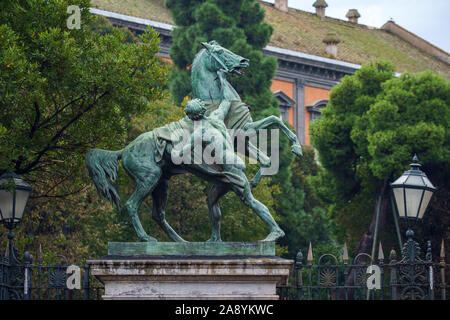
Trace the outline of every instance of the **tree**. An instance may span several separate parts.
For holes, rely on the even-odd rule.
[[[107,34],[95,33],[91,31],[96,22],[89,12],[89,0],[64,1],[58,0],[39,1],[35,0],[1,1],[0,6],[0,174],[10,170],[21,175],[33,185],[33,196],[28,206],[30,219],[24,222],[24,228],[29,228],[27,232],[32,239],[38,232],[59,232],[69,218],[79,212],[84,203],[75,194],[89,194],[87,175],[84,169],[84,155],[89,148],[95,147],[116,149],[125,142],[129,119],[148,111],[149,103],[164,96],[164,85],[168,72],[165,66],[156,55],[159,50],[157,34],[151,29],[140,37],[140,43],[130,42],[130,33],[113,27]],[[66,21],[69,15],[66,11],[69,5],[77,5],[81,10],[81,29],[68,30]]]
[[[238,92],[244,102],[250,106],[252,118],[257,120],[270,115],[279,115],[278,102],[270,90],[271,81],[275,74],[277,63],[275,58],[266,56],[262,53],[262,49],[268,44],[273,28],[264,22],[264,11],[256,0],[233,0],[229,1],[215,0],[166,0],[166,4],[177,26],[173,31],[173,42],[170,53],[176,67],[171,73],[169,79],[169,86],[176,103],[180,103],[191,91],[189,66],[192,62],[196,54],[201,48],[200,43],[204,41],[216,40],[223,46],[240,55],[250,59],[250,66],[243,76],[228,76],[231,83]],[[266,178],[273,190],[279,190],[272,195],[277,199],[273,209],[279,217],[280,226],[287,231],[286,236],[279,244],[288,247],[289,256],[293,257],[301,245],[306,242],[305,238],[310,234],[311,220],[324,222],[322,207],[312,207],[305,210],[306,202],[315,197],[294,185],[303,173],[298,168],[298,163],[293,174],[293,157],[287,140],[284,136],[280,136],[280,161],[279,172],[274,177]],[[324,240],[323,233],[319,231],[317,239]]]
[[[323,250],[335,249],[335,244],[332,227],[325,205],[317,196],[313,186],[314,177],[318,176],[322,170],[315,159],[315,152],[313,148],[305,146],[303,148],[303,157],[300,159],[295,159],[291,167],[292,173],[284,188],[289,188],[290,192],[281,198],[285,201],[281,205],[283,215],[280,218],[280,225],[283,226],[286,233],[286,237],[280,240],[280,244],[286,246],[288,250],[287,257],[295,257],[300,248],[304,254],[308,248],[309,243],[312,243],[315,249],[315,253],[331,253]]]
[[[264,22],[264,11],[256,0],[233,0],[229,1],[213,0],[167,0],[166,4],[177,26],[172,33],[173,41],[170,51],[170,55],[176,67],[170,76],[169,85],[176,104],[180,104],[184,97],[190,94],[190,71],[188,67],[192,62],[197,52],[202,49],[201,42],[215,40],[223,46],[240,55],[251,60],[250,66],[244,76],[230,76],[230,82],[238,91],[243,101],[252,107],[252,116],[257,118],[273,114],[279,115],[277,100],[270,91],[271,81],[275,74],[277,63],[275,58],[263,55],[262,50],[268,43],[273,30],[271,26]]]
[[[31,174],[36,171],[49,173],[56,183],[60,161],[64,161],[64,172],[72,165],[74,170],[79,169],[81,158],[88,147],[114,145],[124,131],[124,120],[131,115],[145,112],[148,102],[161,97],[163,92],[160,84],[164,82],[166,73],[156,56],[159,49],[157,35],[152,30],[142,37],[142,45],[125,43],[125,34],[116,29],[114,34],[103,36],[93,33],[87,28],[79,30],[67,30],[66,23],[68,2],[48,1],[45,5],[33,6],[34,0],[17,3],[3,4],[2,12],[9,12],[2,15],[1,60],[1,93],[0,107],[2,125],[7,131],[7,138],[1,140],[2,152],[0,172],[10,170],[20,174]],[[81,19],[86,26],[92,21],[88,9],[89,1],[77,1],[83,13]]]
[[[393,66],[385,62],[375,62],[364,66],[352,76],[347,76],[331,91],[329,104],[323,110],[323,119],[313,122],[311,129],[312,143],[318,149],[320,162],[326,170],[321,176],[323,182],[320,193],[326,194],[329,201],[335,204],[334,213],[342,233],[353,235],[352,244],[356,246],[356,235],[365,229],[367,231],[357,245],[355,254],[363,252],[370,253],[374,235],[376,207],[380,205],[380,230],[390,220],[389,183],[399,176],[408,166],[414,153],[418,155],[432,181],[437,175],[449,177],[450,152],[449,147],[450,137],[450,95],[449,84],[444,78],[429,71],[415,75],[406,73],[394,78]],[[435,197],[431,204],[431,208],[428,219],[439,221],[441,228],[434,226],[434,233],[427,234],[436,247],[448,229],[447,217],[449,209],[442,211],[442,196],[448,194],[449,185],[447,180],[435,178],[436,187],[447,191]],[[368,229],[367,224],[372,219]]]

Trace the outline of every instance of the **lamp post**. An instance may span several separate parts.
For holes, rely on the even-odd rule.
[[[0,289],[0,300],[19,299],[20,295],[17,289],[22,286],[20,281],[17,277],[16,265],[21,263],[15,255],[15,250],[13,246],[13,240],[14,236],[13,229],[21,222],[28,199],[32,189],[28,184],[15,173],[6,173],[0,176],[0,222],[9,230],[8,237],[7,263],[7,267],[2,274],[1,282],[6,285]],[[30,279],[27,269],[25,269],[25,276],[23,285],[24,289],[24,298],[29,298],[28,288]],[[26,251],[24,259],[25,263],[31,263],[33,257]]]
[[[17,224],[21,222],[28,199],[32,189],[28,184],[15,173],[6,173],[0,176],[0,222],[9,230],[8,237],[8,253],[10,264],[16,261],[13,248],[13,241],[14,235],[13,230]]]
[[[421,166],[418,162],[417,154],[415,155],[411,164],[411,169],[403,173],[395,182],[391,183],[391,186],[394,199],[394,206],[398,216],[401,219],[405,219],[407,224],[408,229],[406,235],[408,239],[406,244],[407,252],[405,252],[410,261],[414,261],[416,259],[415,254],[416,243],[412,240],[414,233],[411,228],[415,223],[423,218],[432,196],[436,189],[430,181],[425,173],[419,169]]]

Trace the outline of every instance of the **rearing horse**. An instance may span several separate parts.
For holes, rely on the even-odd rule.
[[[202,43],[203,49],[197,54],[192,65],[191,74],[191,82],[193,97],[212,103],[212,105],[216,105],[223,99],[231,101],[241,101],[240,96],[229,82],[220,78],[217,73],[223,70],[223,74],[230,73],[241,75],[241,70],[248,67],[248,60],[238,56],[241,59],[240,64],[237,68],[236,55],[232,52],[220,46],[217,42],[213,40],[208,43]],[[277,126],[287,137],[293,144],[290,150],[298,156],[302,156],[302,150],[297,137],[283,122],[279,117],[271,116],[258,121],[253,121],[251,117],[249,108],[242,102],[235,108],[229,111],[229,113],[226,124],[229,129],[241,129],[243,133],[265,129],[273,125]],[[213,232],[212,237],[213,241],[221,241],[219,231],[215,232],[220,226],[221,214],[218,202],[221,197],[227,193],[226,189],[219,185],[213,185],[208,194],[208,203],[210,218],[213,228]],[[257,159],[261,163],[261,167],[255,176],[251,181],[253,187],[257,186],[264,172],[264,168],[270,166],[270,158],[258,149],[248,140],[246,140],[245,150],[250,158]]]
[[[220,171],[206,165],[184,164],[174,164],[172,156],[172,152],[181,135],[193,133],[193,122],[187,116],[180,120],[141,135],[122,150],[112,151],[93,149],[86,154],[86,163],[90,176],[98,191],[121,210],[120,198],[113,183],[117,175],[119,160],[126,171],[136,184],[136,189],[124,206],[131,219],[138,237],[143,241],[157,241],[146,233],[141,224],[138,214],[139,208],[146,197],[151,194],[153,199],[152,217],[173,241],[185,241],[171,227],[164,218],[170,177],[174,175],[190,172],[214,184],[208,195],[208,203],[212,232],[210,241],[220,241],[220,222],[221,216],[218,201],[221,196],[231,190],[269,226],[270,232],[264,241],[274,241],[284,234],[271,216],[268,208],[253,198],[250,185],[243,171],[238,173],[240,184],[223,176]],[[205,101],[209,113],[219,106],[213,102],[225,100],[234,101],[224,121],[230,129],[257,130],[265,128],[273,124],[278,125],[293,143],[292,151],[301,156],[301,148],[295,135],[284,125],[280,119],[274,116],[256,122],[252,121],[248,108],[241,101],[234,88],[224,79],[224,74],[234,72],[239,74],[241,69],[248,67],[248,60],[237,55],[213,42],[202,44],[205,48],[198,53],[194,61],[192,73],[194,95]],[[251,157],[259,159],[263,166],[270,165],[270,159],[255,147],[249,144],[247,148]],[[253,184],[257,184],[261,176],[261,169],[254,179]],[[207,92],[207,97],[201,96]]]

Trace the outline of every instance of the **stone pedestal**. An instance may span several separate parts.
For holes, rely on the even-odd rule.
[[[91,268],[91,273],[103,282],[105,286],[105,294],[103,298],[108,300],[121,299],[191,299],[195,300],[204,299],[226,300],[249,299],[258,299],[269,300],[278,299],[276,292],[276,286],[286,284],[294,261],[267,255],[248,255],[248,248],[254,246],[244,244],[246,254],[222,255],[213,254],[203,255],[192,254],[188,255],[134,255],[127,249],[128,255],[110,255],[102,259],[87,261]],[[224,253],[235,244],[225,244],[221,247]],[[109,252],[117,250],[118,245],[109,245]],[[167,244],[154,245],[167,249]],[[151,251],[158,252],[158,247],[154,247]],[[194,243],[193,247],[199,246],[204,247]],[[191,247],[191,251],[198,250]],[[137,243],[130,246],[139,246]],[[261,246],[255,250],[261,250]],[[190,244],[179,244],[185,246]]]

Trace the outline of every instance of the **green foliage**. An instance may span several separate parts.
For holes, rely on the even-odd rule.
[[[23,175],[44,167],[48,169],[58,167],[56,160],[65,162],[64,171],[70,162],[79,169],[81,157],[73,157],[73,152],[80,155],[90,146],[115,146],[125,128],[124,121],[129,115],[144,113],[148,102],[162,96],[161,84],[165,80],[166,72],[155,55],[159,51],[157,34],[151,30],[141,37],[142,44],[126,43],[126,34],[117,29],[105,36],[93,33],[87,28],[79,30],[68,30],[65,24],[67,6],[58,1],[50,1],[44,6],[32,6],[32,1],[24,1],[23,6],[11,4],[10,14],[2,19],[0,49],[1,89],[0,112],[1,123],[9,132],[7,139],[2,139],[2,153],[0,171],[11,170]],[[41,15],[48,11],[54,18],[45,24]],[[92,19],[86,13],[82,18],[82,23],[87,26]],[[88,7],[88,2],[79,0],[78,5],[82,8]],[[21,117],[17,117],[19,109]],[[18,24],[19,19],[24,25]]]
[[[31,182],[33,187],[33,198],[29,201],[24,221],[17,232],[17,247],[36,253],[41,243],[44,262],[56,253],[64,253],[72,262],[79,263],[84,259],[106,255],[107,242],[137,240],[129,219],[123,212],[119,213],[97,194],[87,177],[83,159],[87,149],[93,147],[118,150],[140,134],[181,118],[184,114],[182,109],[174,105],[163,90],[169,67],[156,56],[158,49],[157,35],[151,30],[140,38],[140,43],[125,29],[113,28],[106,19],[92,17],[87,10],[82,10],[82,30],[66,29],[67,5],[74,4],[86,9],[90,6],[88,1],[24,0],[0,4],[0,172],[15,171]],[[256,1],[233,1],[207,1],[205,6],[201,1],[180,1],[180,18],[203,23],[202,28],[210,29],[211,15],[220,7],[221,17],[216,16],[222,28],[205,31],[203,41],[215,38],[224,45],[250,59],[252,66],[245,77],[230,79],[250,106],[255,119],[278,113],[277,102],[268,88],[276,68],[276,60],[262,55],[261,48],[268,42],[271,28],[262,22],[263,15]],[[314,163],[312,153],[294,164],[295,172],[290,171],[293,157],[282,136],[281,164],[279,176],[265,178],[253,192],[256,198],[265,203],[277,221],[293,235],[276,249],[279,254],[292,255],[309,240],[320,243],[325,241],[328,228],[320,203],[314,198],[309,178],[321,172]],[[167,219],[182,236],[191,241],[204,241],[210,237],[210,229],[206,201],[207,183],[191,175],[181,175],[171,180]],[[231,192],[221,200],[223,218],[222,235],[224,241],[254,241],[263,239],[268,233],[265,224]],[[190,52],[185,64],[177,65],[178,72],[172,72],[171,77],[180,79],[169,83],[170,89],[183,85],[190,89],[189,70],[185,69],[187,61],[191,62],[200,39],[187,35],[184,41]],[[151,218],[152,201],[149,197],[140,208],[142,222],[148,233],[163,241],[169,240]],[[127,199],[134,190],[134,183],[121,169],[117,183],[122,199]],[[256,173],[257,165],[247,165],[249,179]],[[180,45],[180,53],[189,51]],[[186,23],[186,31],[192,26]],[[178,94],[181,99],[187,94]]]
[[[448,175],[449,153],[450,95],[449,84],[443,77],[428,71],[415,75],[406,73],[398,77],[394,77],[392,65],[384,62],[375,62],[364,66],[352,76],[347,76],[332,90],[329,103],[323,111],[323,118],[311,125],[312,144],[318,149],[320,162],[326,170],[315,182],[322,182],[317,192],[336,205],[333,211],[344,235],[352,241],[366,229],[373,210],[375,199],[383,180],[392,181],[407,169],[413,154],[417,153],[425,168],[436,168],[441,174]],[[439,211],[432,209],[430,215],[443,216]],[[437,187],[448,189],[448,181]],[[429,235],[435,237],[434,242],[440,242],[437,238],[444,235]],[[437,173],[430,170],[427,174],[432,176]]]
[[[280,190],[288,190],[289,192],[278,198],[279,206],[279,210],[281,214],[280,224],[286,232],[286,237],[280,241],[280,245],[284,245],[288,247],[288,254],[285,256],[294,257],[299,249],[306,250],[310,241],[316,246],[322,246],[333,241],[332,230],[328,215],[321,200],[315,195],[315,191],[311,182],[322,170],[314,159],[315,155],[314,149],[304,146],[303,151],[304,156],[300,159],[295,159],[292,165],[292,172],[288,181],[280,186]]]
[[[383,92],[367,113],[366,119],[361,119],[365,124],[358,124],[358,130],[366,128],[367,136],[366,141],[362,142],[358,141],[358,148],[366,148],[372,160],[369,165],[372,172],[378,179],[391,178],[391,174],[400,175],[413,152],[418,154],[422,163],[431,164],[441,164],[450,162],[450,132],[449,128],[450,120],[450,84],[442,78],[429,71],[415,76],[406,73],[397,79],[393,79],[383,84]],[[352,133],[352,135],[359,136],[358,132]]]
[[[241,56],[250,59],[250,66],[244,76],[229,76],[229,80],[241,96],[242,100],[252,106],[252,116],[259,118],[271,114],[279,114],[277,101],[270,90],[271,80],[275,74],[277,66],[276,59],[262,54],[262,48],[268,44],[273,28],[264,22],[264,11],[256,0],[234,0],[230,1],[210,0],[206,1],[196,0],[167,0],[166,5],[178,27],[172,32],[173,42],[170,51],[170,55],[176,66],[169,79],[169,86],[177,104],[181,103],[184,97],[190,94],[190,71],[186,69],[192,62],[197,52],[202,48],[200,42],[215,40],[224,47]]]
[[[149,103],[164,96],[164,85],[169,71],[156,55],[159,50],[157,33],[151,29],[140,37],[140,43],[135,42],[128,31],[112,27],[107,21],[92,17],[89,11],[90,3],[86,0],[47,0],[23,0],[19,1],[1,1],[0,6],[0,174],[6,171],[14,171],[32,183],[33,195],[27,207],[26,220],[22,225],[26,235],[22,239],[34,239],[46,242],[47,249],[66,248],[68,256],[75,253],[83,257],[83,246],[70,241],[71,234],[79,240],[83,231],[78,223],[84,221],[85,210],[96,211],[85,198],[93,196],[91,186],[85,186],[88,180],[84,166],[84,155],[90,147],[116,149],[125,142],[129,119],[148,112]],[[78,5],[81,10],[81,29],[68,30],[66,21],[70,14],[66,12],[68,5]],[[65,226],[75,226],[70,233]],[[49,239],[43,236],[53,235]]]
[[[250,106],[253,119],[257,120],[272,115],[279,115],[278,102],[270,90],[271,81],[275,74],[277,63],[275,58],[266,56],[261,51],[268,43],[273,30],[264,20],[264,11],[256,0],[234,0],[230,1],[210,0],[205,1],[197,0],[165,0],[177,27],[173,32],[173,42],[170,54],[176,66],[169,77],[169,86],[176,103],[180,103],[190,92],[190,70],[186,67],[191,64],[196,54],[201,48],[200,42],[214,40],[230,50],[250,60],[250,66],[243,76],[229,75],[228,79],[246,104]],[[307,239],[325,241],[327,237],[327,217],[320,204],[309,200],[315,197],[311,193],[312,189],[307,187],[306,172],[313,170],[313,162],[308,162],[308,166],[300,169],[302,159],[292,165],[294,157],[290,150],[288,141],[285,136],[280,136],[280,166],[277,175],[263,180],[267,180],[267,186],[261,186],[255,189],[256,192],[270,187],[275,191],[272,195],[275,200],[272,213],[276,215],[281,226],[288,234],[281,244],[289,249],[278,251],[294,256],[300,245],[304,245]],[[226,212],[230,206],[241,206],[229,200],[228,195],[223,202],[227,204],[222,206],[222,211]],[[260,229],[253,227],[256,235],[261,233]],[[264,198],[257,198],[268,205]],[[237,240],[246,239],[237,235]],[[224,228],[228,225],[224,219]]]
[[[360,179],[357,172],[365,158],[359,157],[364,155],[365,150],[355,150],[358,146],[352,139],[352,131],[356,123],[362,123],[359,119],[367,112],[382,89],[381,84],[394,76],[393,67],[386,63],[375,63],[364,66],[352,76],[347,76],[343,78],[341,83],[333,88],[330,94],[330,102],[322,111],[323,118],[313,123],[310,130],[312,145],[318,149],[320,163],[331,173],[340,195],[343,199],[348,199],[358,192]],[[359,140],[365,140],[364,135]],[[353,133],[354,138],[358,137]]]

